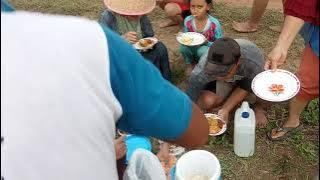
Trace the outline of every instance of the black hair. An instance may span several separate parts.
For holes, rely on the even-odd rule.
[[[233,39],[228,37],[224,37],[217,40],[214,43],[209,50],[208,55],[208,60],[218,64],[225,65],[227,65],[236,64],[240,58],[241,54],[240,47],[238,43]]]

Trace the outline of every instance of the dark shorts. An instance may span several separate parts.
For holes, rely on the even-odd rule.
[[[207,83],[203,89],[203,90],[207,90],[212,92],[221,97],[223,100],[224,101],[228,98],[234,89],[235,88],[240,86],[230,84],[230,83],[222,81],[216,82],[218,81],[212,81],[208,83]],[[249,93],[247,97],[243,100],[250,102],[248,103],[255,103],[256,99],[255,95],[253,93]]]
[[[216,93],[216,81],[212,81],[208,83],[207,83],[203,90],[206,90],[211,91],[215,93]]]

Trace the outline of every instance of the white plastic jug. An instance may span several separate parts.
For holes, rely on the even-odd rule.
[[[220,180],[221,178],[221,167],[219,161],[215,155],[207,151],[203,150],[193,150],[186,153],[179,158],[176,165],[175,180],[188,180],[197,179],[214,180]]]
[[[234,151],[237,156],[244,157],[248,157],[253,155],[255,150],[255,131],[256,123],[254,111],[250,108],[248,102],[244,101],[241,106],[241,107],[236,110],[234,124]]]

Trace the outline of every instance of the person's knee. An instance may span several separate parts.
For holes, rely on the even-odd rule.
[[[180,45],[179,48],[181,54],[184,55],[191,55],[192,53],[191,49],[188,47],[184,45]]]
[[[213,93],[202,93],[199,97],[197,101],[197,103],[202,109],[207,110],[213,108],[217,106],[219,101],[219,97]]]
[[[166,4],[164,8],[166,16],[171,17],[178,15],[180,13],[179,6],[178,8],[177,4],[173,3],[169,3],[167,4]]]
[[[167,48],[164,43],[160,42],[158,42],[155,46],[156,50],[157,48],[159,53],[160,52],[162,54],[168,54],[168,52]]]
[[[191,49],[189,47],[182,45],[180,45],[180,52],[186,64],[191,64],[193,62],[194,56]]]
[[[208,46],[203,46],[199,47],[199,49],[197,51],[197,56],[199,59],[202,55],[206,54],[209,48]]]

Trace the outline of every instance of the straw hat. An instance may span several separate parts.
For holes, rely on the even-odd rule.
[[[126,15],[142,15],[146,14],[150,12],[154,9],[156,4],[156,0],[104,0],[104,3],[108,9],[119,14]]]

